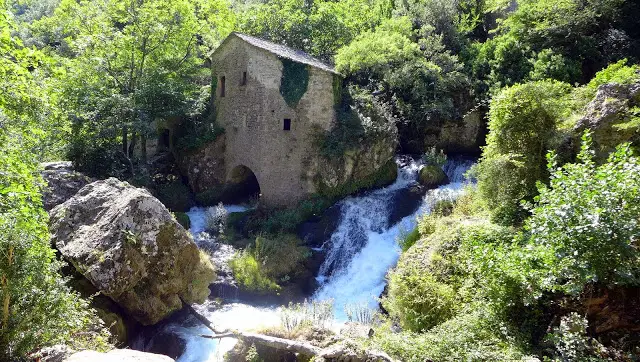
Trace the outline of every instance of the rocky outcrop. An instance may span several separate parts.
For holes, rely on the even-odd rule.
[[[625,122],[629,122],[633,114],[632,108],[640,106],[640,82],[624,85],[615,83],[605,84],[598,87],[595,98],[587,105],[584,116],[575,125],[576,137],[580,137],[584,130],[589,129],[592,131],[592,135],[598,156],[604,157],[621,143],[638,141],[639,137],[635,127],[627,129],[619,126]]]
[[[43,191],[43,207],[48,211],[74,196],[82,187],[94,181],[85,175],[74,170],[71,161],[58,161],[56,162],[42,163],[42,176],[47,184]]]
[[[480,154],[480,146],[485,135],[485,126],[483,121],[481,112],[477,111],[471,111],[464,116],[462,120],[456,121],[447,121],[433,133],[426,134],[425,143],[425,150],[431,147],[441,150],[450,155],[459,154]]]
[[[98,289],[125,309],[127,313],[144,325],[153,324],[182,307],[181,297],[188,303],[201,302],[209,295],[208,285],[214,278],[214,270],[206,255],[202,255],[186,230],[177,222],[163,205],[146,190],[134,187],[125,182],[112,178],[92,183],[84,187],[72,198],[52,210],[50,227],[53,243],[65,258]]]
[[[88,350],[76,353],[64,360],[64,362],[85,362],[89,361],[94,362],[175,362],[172,358],[162,355],[131,350],[123,349],[116,349],[106,353],[102,353],[94,351]]]
[[[225,182],[226,173],[225,164],[225,135],[222,135],[195,151],[179,154],[176,160],[181,174],[187,177],[189,185],[194,193],[198,194],[213,189],[220,188],[221,190]]]
[[[312,160],[305,177],[313,183],[317,192],[324,196],[338,198],[363,190],[385,186],[395,181],[397,174],[397,166],[394,160],[395,152],[395,136],[380,139],[366,147],[353,148],[345,152],[340,158],[328,159],[319,155]]]

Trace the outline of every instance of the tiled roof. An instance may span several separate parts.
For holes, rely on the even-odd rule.
[[[302,51],[291,48],[287,46],[275,43],[237,32],[233,32],[229,37],[236,36],[242,39],[252,45],[270,52],[280,57],[286,58],[294,61],[312,66],[331,73],[339,74],[333,67],[310,55]]]

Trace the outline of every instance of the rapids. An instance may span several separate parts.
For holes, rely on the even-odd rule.
[[[443,168],[451,183],[426,192],[418,203],[418,207],[398,222],[390,222],[396,194],[400,191],[417,185],[418,173],[422,165],[420,161],[406,157],[398,159],[399,170],[397,179],[392,185],[360,195],[348,197],[338,203],[341,213],[338,226],[332,236],[322,247],[326,256],[317,279],[321,285],[311,298],[315,300],[333,300],[335,324],[347,321],[345,306],[357,304],[364,305],[374,309],[378,308],[378,298],[384,290],[386,273],[396,264],[400,254],[398,239],[415,228],[417,216],[428,213],[437,200],[455,200],[469,181],[464,175],[474,162],[470,159],[453,159],[448,161]],[[256,306],[240,303],[223,304],[222,308],[210,310],[206,303],[195,308],[213,322],[218,330],[230,329],[247,330],[279,325],[280,321],[279,306]],[[165,332],[173,333],[186,341],[185,351],[177,362],[223,361],[224,353],[233,347],[235,340],[228,338],[219,341],[198,337],[211,332],[201,324],[185,323],[172,323],[163,327]],[[191,232],[195,235],[204,230],[205,212],[204,208],[193,208],[188,214],[191,220]],[[247,208],[237,205],[225,205],[228,213],[243,211]],[[143,342],[139,349],[146,349]]]

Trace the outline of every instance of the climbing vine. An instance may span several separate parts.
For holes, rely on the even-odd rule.
[[[309,71],[308,66],[282,57],[281,60],[283,67],[281,82],[280,87],[280,92],[289,107],[295,107],[306,92],[308,87],[309,79]]]

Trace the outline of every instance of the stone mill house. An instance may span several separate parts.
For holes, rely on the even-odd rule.
[[[327,166],[319,156],[313,141],[314,132],[330,130],[336,121],[335,105],[340,94],[334,90],[341,84],[342,77],[332,67],[303,52],[254,37],[238,33],[231,33],[211,55],[213,91],[212,99],[216,122],[224,129],[224,134],[212,143],[190,155],[178,156],[180,167],[189,180],[189,184],[196,194],[216,190],[237,192],[241,188],[260,189],[260,202],[272,206],[291,206],[308,196],[317,192],[316,182]],[[383,163],[393,157],[393,146],[386,148]],[[348,173],[358,166],[350,165]]]

